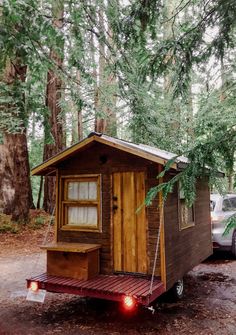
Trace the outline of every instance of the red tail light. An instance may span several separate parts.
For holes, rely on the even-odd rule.
[[[134,308],[136,303],[135,299],[133,297],[129,296],[125,296],[123,300],[123,303],[125,308],[130,310]]]
[[[30,284],[29,289],[33,291],[34,292],[38,291],[38,282],[32,281]]]

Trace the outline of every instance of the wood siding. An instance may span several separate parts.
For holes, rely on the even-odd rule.
[[[142,158],[136,157],[132,155],[99,143],[94,143],[89,149],[79,153],[76,157],[64,161],[59,167],[59,176],[91,174],[101,174],[101,178],[102,228],[101,232],[65,231],[58,229],[58,241],[64,242],[85,243],[93,243],[102,245],[100,256],[100,265],[101,273],[107,274],[113,272],[113,240],[112,217],[112,175],[116,172],[144,172],[147,177],[145,181],[145,192],[152,186],[156,185],[157,181],[155,178],[158,173],[158,165]],[[148,273],[151,273],[154,256],[155,252],[155,248],[159,222],[158,209],[158,200],[155,200],[152,205],[147,210],[147,215],[149,223],[148,230],[148,239],[147,243],[148,247],[147,261],[148,267]],[[160,274],[158,260],[158,269],[156,274]]]
[[[197,195],[195,205],[195,225],[180,231],[179,229],[178,202],[178,195],[177,186],[175,186],[173,192],[169,195],[165,205],[164,215],[165,227],[165,240],[166,262],[167,289],[171,288],[176,281],[184,276],[188,271],[212,254],[211,230],[210,219],[210,206],[209,201],[210,197],[208,185],[207,181],[199,180],[197,184]]]
[[[66,231],[58,229],[58,241],[65,242],[102,244],[100,255],[100,265],[101,273],[106,274],[113,273],[114,267],[113,254],[114,250],[113,239],[113,225],[112,208],[114,203],[112,198],[113,192],[113,182],[112,177],[115,172],[142,172],[145,176],[145,191],[156,185],[159,168],[158,164],[105,145],[100,143],[94,143],[89,148],[79,152],[78,156],[65,160],[58,168],[58,176],[62,176],[92,174],[101,174],[101,198],[102,210],[101,217],[102,223],[101,232]],[[164,239],[165,249],[167,290],[180,278],[188,271],[198,264],[212,253],[209,202],[209,189],[206,181],[200,181],[197,187],[197,198],[195,206],[195,226],[180,231],[178,218],[178,199],[177,186],[169,196],[165,204],[164,217],[165,234]],[[147,272],[151,275],[153,267],[159,226],[160,222],[159,203],[160,197],[153,200],[152,205],[146,208],[147,226]],[[159,251],[155,274],[160,277],[160,253]]]
[[[114,257],[114,270],[119,271],[141,273],[147,273],[147,230],[146,211],[144,205],[137,214],[136,210],[145,202],[145,176],[144,172],[122,172],[122,173],[113,173],[113,229],[114,235],[113,239]]]
[[[155,254],[156,247],[158,235],[160,220],[159,198],[157,197],[153,200],[151,205],[147,207],[148,229],[148,249],[149,267],[149,271],[147,271],[151,274],[153,270]],[[151,166],[149,166],[147,173],[147,190],[148,190],[152,187],[156,186],[158,182],[156,178],[158,174],[158,167],[157,165]],[[159,249],[158,254],[157,262],[156,266],[155,273],[156,276],[160,276],[160,244],[158,248]]]

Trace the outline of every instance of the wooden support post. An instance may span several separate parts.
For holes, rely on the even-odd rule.
[[[59,181],[60,183],[59,176],[59,172],[57,168],[56,170],[56,175],[55,190],[56,194],[55,199],[55,215],[54,230],[55,228],[54,242],[56,242],[58,241],[58,237],[59,221],[60,214],[59,207]]]
[[[164,219],[164,207],[163,196],[162,192],[163,191],[159,192],[159,216],[160,220],[159,223],[159,227],[161,227],[160,240],[160,259],[161,275],[161,279],[164,285],[164,286],[166,290],[166,269],[165,250],[165,238]],[[162,166],[160,165],[158,165],[158,173],[159,175],[162,170]],[[163,178],[160,178],[159,181],[160,185],[163,181]]]

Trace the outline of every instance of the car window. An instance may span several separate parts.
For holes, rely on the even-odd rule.
[[[235,198],[231,198],[225,199],[223,201],[222,210],[225,211],[236,211],[236,196]]]
[[[211,200],[210,203],[210,211],[214,211],[214,210],[216,203],[215,201]]]

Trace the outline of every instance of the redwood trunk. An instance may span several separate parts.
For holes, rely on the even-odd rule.
[[[7,153],[8,153],[7,149],[5,145],[0,145],[0,198],[0,211],[4,211],[6,214],[7,212],[10,214],[9,210],[12,208],[12,204],[14,199],[14,192],[15,194],[13,179],[13,172],[9,165],[9,159],[7,159]]]
[[[81,141],[83,138],[83,121],[82,110],[79,110],[78,113],[78,141]]]
[[[20,221],[27,222],[29,215],[29,209],[34,207],[33,202],[30,178],[30,172],[28,150],[27,145],[26,130],[23,122],[20,118],[21,132],[19,133],[8,133],[6,129],[4,136],[4,143],[6,151],[5,163],[7,168],[8,174],[10,174],[12,179],[12,183],[14,190],[14,194],[13,198],[6,202],[4,210],[5,214],[12,214],[12,221]],[[16,85],[19,82],[25,82],[27,67],[21,64],[21,59],[17,56],[14,61],[10,60],[7,62],[3,77],[3,81],[10,86]],[[24,95],[22,92],[22,102],[24,105]],[[11,108],[15,106],[4,106],[4,108]],[[18,117],[18,115],[13,115],[14,117]],[[14,114],[14,107],[12,112]]]
[[[4,139],[4,143],[7,149],[7,160],[12,173],[14,184],[14,197],[12,202],[7,204],[4,212],[12,215],[12,221],[19,221],[28,222],[29,209],[33,206],[32,192],[31,188],[30,175],[30,170],[28,157],[28,153],[26,133],[25,132],[20,134],[5,134]]]
[[[49,117],[45,117],[45,134],[44,157],[44,161],[50,158],[56,154],[64,148],[63,129],[63,121],[61,115],[61,109],[59,104],[62,94],[62,81],[58,74],[53,70],[49,70],[48,75],[47,81],[46,100],[46,105],[49,111]],[[44,184],[44,196],[43,207],[46,212],[52,213],[55,206],[55,177],[50,176],[46,176]],[[56,28],[61,29],[63,22],[63,2],[58,8],[58,4],[55,3],[53,9],[52,9],[54,17],[53,24]],[[63,62],[62,58],[57,55],[52,49],[49,56],[57,66],[58,68],[62,67]]]
[[[113,109],[108,107],[102,100],[101,94],[105,94],[106,87],[114,87],[115,81],[115,76],[107,74],[105,70],[106,66],[106,56],[108,59],[111,55],[105,48],[105,43],[101,38],[99,41],[99,58],[98,83],[98,87],[95,87],[95,108],[96,112],[95,119],[95,131],[99,133],[105,133],[111,136],[117,136],[117,124],[116,115]],[[99,28],[101,36],[106,31],[105,26],[105,3],[103,0],[100,4],[98,12],[98,18]],[[112,32],[108,27],[109,31],[109,42],[112,46]],[[113,94],[112,101],[113,106],[115,106],[116,100],[115,96]]]
[[[48,79],[46,95],[46,104],[50,112],[50,116],[46,121],[50,130],[50,134],[45,133],[44,160],[49,159],[63,149],[63,131],[62,122],[60,122],[60,117],[61,109],[58,103],[61,98],[61,90],[62,84],[61,79],[52,71],[48,71]],[[55,178],[51,176],[46,176],[44,184],[44,198],[43,207],[46,212],[52,213],[55,205]],[[52,58],[56,58],[54,54],[50,53]],[[46,144],[49,141],[53,141],[53,143]],[[57,59],[58,64],[62,60]]]

